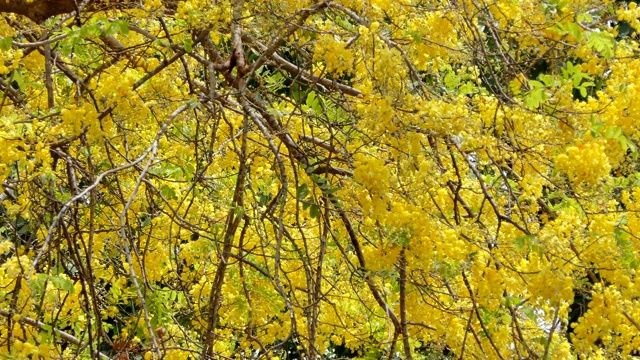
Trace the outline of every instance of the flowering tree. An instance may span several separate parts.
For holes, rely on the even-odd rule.
[[[134,1],[0,0],[0,183],[0,351],[12,358],[190,359],[237,358],[520,358],[625,357],[640,350],[640,279],[635,276],[640,262],[640,165],[638,157],[640,99],[639,10],[634,2],[582,0],[509,1],[327,0],[150,0]]]

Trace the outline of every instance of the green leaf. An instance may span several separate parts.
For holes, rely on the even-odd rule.
[[[544,89],[540,88],[534,88],[533,90],[527,93],[524,99],[525,105],[526,105],[530,108],[535,109],[545,102],[546,98],[546,96],[544,92]]]
[[[101,24],[94,23],[92,24],[88,24],[80,28],[79,32],[79,36],[81,37],[94,36],[98,36],[102,33],[102,29],[100,25]]]
[[[129,26],[127,22],[123,20],[117,20],[112,23],[113,24],[118,27],[118,32],[122,34],[123,35],[128,35],[129,31]]]
[[[336,16],[334,20],[336,24],[340,25],[343,28],[347,30],[351,30],[355,27],[349,22],[348,18],[340,16]]]
[[[567,30],[569,34],[573,36],[578,41],[582,40],[583,36],[582,30],[580,27],[577,23],[569,23],[568,26]]]
[[[415,42],[421,43],[422,41],[422,36],[420,32],[416,30],[405,30],[404,33],[404,35],[406,35],[410,36],[413,40]]]
[[[524,314],[527,318],[531,320],[535,320],[536,318],[535,312],[534,311],[532,307],[527,306],[522,308]]]
[[[19,88],[24,89],[28,83],[28,79],[23,72],[19,69],[13,71],[13,80],[17,83]]]
[[[335,193],[339,191],[341,189],[338,187],[331,187],[333,188],[329,188],[324,192],[329,195],[330,195]]]
[[[44,289],[44,284],[47,279],[47,275],[43,274],[37,274],[37,276],[33,278],[29,281],[30,288],[36,293],[41,293]]]
[[[629,148],[629,144],[626,138],[627,137],[621,136],[617,138],[623,150],[625,151]]]
[[[542,336],[540,336],[532,339],[532,341],[536,342],[541,345],[544,346],[548,345],[547,344],[547,338]]]
[[[513,242],[516,247],[518,250],[522,250],[526,247],[528,247],[528,246],[534,237],[533,235],[524,235],[514,239]]]
[[[519,305],[521,302],[522,304],[522,299],[519,297],[514,295],[512,296],[506,296],[505,299],[505,303],[507,307]]]
[[[614,133],[615,129],[611,127],[610,127],[606,129],[604,133],[604,137],[609,139],[614,138]]]
[[[196,98],[190,98],[192,99],[188,100],[187,104],[191,110],[192,109],[199,108],[201,105],[198,99]]]
[[[593,16],[590,14],[586,12],[585,12],[577,15],[576,20],[580,22],[590,23],[593,22]]]
[[[63,290],[71,294],[74,293],[74,288],[73,283],[71,280],[58,276],[50,276],[50,280],[54,287],[58,289]]]
[[[318,206],[319,205],[314,204],[312,205],[311,205],[309,209],[311,218],[319,218],[320,216],[320,210]]]
[[[409,232],[405,231],[401,231],[401,232],[397,234],[397,236],[396,243],[401,246],[404,247],[408,247],[410,244],[410,236]]]
[[[567,71],[568,71],[572,72],[574,68],[573,64],[569,61],[566,62],[566,67]]]
[[[5,51],[9,50],[11,48],[13,39],[10,37],[5,37],[0,40],[0,50]]]
[[[529,80],[529,85],[534,89],[539,89],[544,88],[544,84],[542,82],[535,80]]]
[[[444,79],[444,81],[445,85],[448,90],[452,90],[456,88],[460,85],[460,79],[454,72],[450,71],[451,72],[448,72]]]
[[[464,95],[465,94],[469,94],[477,92],[478,88],[473,84],[470,82],[466,82],[461,86],[460,86],[458,90],[460,94]]]
[[[176,198],[176,194],[174,189],[170,186],[165,184],[161,187],[161,193],[164,198],[168,200],[174,199]]]
[[[298,186],[296,190],[296,197],[298,200],[302,200],[307,197],[307,196],[310,192],[309,188],[308,188],[307,184],[303,184],[299,186]]]
[[[315,183],[319,185],[320,186],[328,181],[329,180],[325,177],[322,177],[316,174],[313,174],[312,177]]]
[[[628,144],[630,151],[631,149],[632,154],[637,154],[638,150],[636,145],[633,141],[629,141]]]
[[[188,38],[183,41],[183,46],[186,52],[191,53],[194,42],[191,38]]]
[[[582,87],[579,88],[580,94],[583,97],[587,97],[587,92],[586,88]]]
[[[594,49],[607,59],[609,59],[613,56],[613,52],[615,45],[615,39],[609,34],[605,32],[596,31],[588,33],[588,37],[587,46]]]
[[[551,87],[556,85],[556,83],[554,77],[550,75],[544,74],[543,74],[539,76],[540,80],[548,87]]]
[[[242,206],[237,206],[234,208],[234,212],[237,217],[241,217],[245,214],[244,209]]]
[[[613,135],[612,133],[612,138],[616,139],[620,139],[619,138],[624,135],[622,135],[622,128],[618,127],[619,128],[614,128]]]
[[[193,163],[189,162],[188,161],[182,169],[182,171],[185,177],[185,180],[190,181],[194,178],[196,170]]]
[[[320,105],[319,100],[314,91],[310,91],[307,97],[305,102],[307,106],[317,114],[321,114],[322,112],[322,108]]]
[[[317,100],[315,96],[315,92],[313,91],[311,91],[307,96],[306,101],[306,105],[312,107],[313,104],[317,103]]]
[[[152,219],[151,215],[147,214],[146,214],[140,217],[140,224],[142,228],[149,226],[149,223],[150,225]]]

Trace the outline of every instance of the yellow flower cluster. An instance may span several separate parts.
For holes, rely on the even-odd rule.
[[[617,20],[621,22],[626,21],[633,28],[640,31],[640,8],[638,8],[637,3],[633,2],[628,2],[628,9],[620,8],[616,11],[617,16]]]
[[[358,154],[355,156],[356,160],[356,169],[354,172],[354,178],[356,181],[364,186],[374,195],[380,196],[386,194],[391,178],[391,173],[389,168],[385,164],[385,160],[380,158],[373,157],[362,154]]]
[[[97,114],[92,106],[88,102],[81,105],[71,104],[61,110],[61,123],[58,125],[59,133],[67,136],[80,134],[84,129],[84,127],[98,127],[97,118]],[[55,128],[53,132],[56,132]]]
[[[584,184],[592,187],[596,185],[609,174],[611,167],[603,144],[596,142],[588,142],[568,147],[564,153],[558,155],[555,160],[555,167],[557,171],[566,175],[571,182],[577,185]]]
[[[558,276],[564,272],[558,269],[554,269],[549,266],[544,268],[538,273],[532,276],[528,284],[527,289],[535,299],[536,298],[542,302],[550,301],[554,305],[559,305],[565,302],[570,303],[573,299],[573,281],[571,276],[564,275]]]
[[[335,39],[334,37],[327,35],[323,35],[317,40],[314,55],[314,61],[320,62],[324,62],[327,72],[334,74],[338,76],[351,73],[355,62],[355,56],[351,50],[346,47],[346,43]]]
[[[608,345],[613,339],[612,335],[619,331],[626,321],[621,310],[621,294],[615,289],[611,287],[602,288],[601,284],[595,284],[593,291],[593,297],[589,305],[589,309],[578,322],[574,328],[574,332],[578,350],[586,351],[595,350],[594,345],[599,339]]]
[[[5,75],[19,67],[21,58],[23,54],[22,50],[12,50],[8,51],[0,51],[0,75]]]
[[[223,25],[228,24],[232,18],[231,13],[233,7],[228,0],[213,2],[205,0],[180,1],[176,14],[176,18],[186,21],[189,26],[196,28],[201,28],[206,26],[210,26],[214,24]]]

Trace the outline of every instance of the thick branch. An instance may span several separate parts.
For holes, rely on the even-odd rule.
[[[53,16],[73,12],[76,8],[75,2],[72,0],[42,0],[30,2],[27,0],[12,0],[10,1],[0,1],[0,12],[13,13],[25,16],[37,23],[40,23]]]
[[[277,64],[284,70],[295,76],[299,76],[303,79],[312,83],[320,84],[326,88],[335,90],[351,96],[360,96],[361,92],[358,90],[349,86],[328,78],[321,77],[314,75],[308,71],[303,69],[283,58],[275,51],[269,53],[269,48],[265,45],[254,39],[248,35],[244,34],[247,40],[255,44],[263,52],[263,56],[267,57]]]
[[[54,328],[53,330],[59,337],[65,341],[78,346],[83,346],[82,342],[77,338],[63,331]],[[31,318],[27,317],[22,317],[19,321],[31,326],[41,329],[45,328],[46,324]],[[9,318],[13,316],[12,313],[4,309],[0,309],[0,315]],[[96,351],[96,354],[100,359],[109,360],[110,358],[102,353]]]
[[[17,14],[25,16],[37,23],[41,23],[54,16],[70,13],[77,10],[81,1],[69,0],[37,0],[33,1],[25,0],[7,0],[5,1],[0,1],[0,12]],[[87,2],[90,4],[84,9],[89,11],[106,10],[116,8],[134,8],[140,6],[138,1],[130,0],[98,0]],[[173,11],[177,6],[178,0],[165,0],[163,2],[168,11]]]

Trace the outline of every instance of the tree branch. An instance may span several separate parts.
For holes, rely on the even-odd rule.
[[[53,328],[52,332],[53,331],[62,339],[68,342],[78,346],[82,346],[82,342],[77,338],[63,331]],[[27,317],[21,317],[19,321],[31,326],[41,329],[47,327],[47,325],[41,322],[31,318]],[[0,315],[1,315],[7,318],[11,318],[13,316],[11,312],[0,308]],[[101,359],[110,360],[110,358],[104,354],[96,351],[96,355]]]

